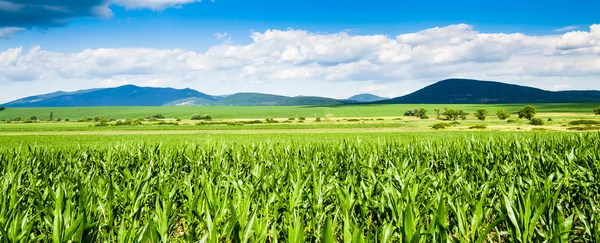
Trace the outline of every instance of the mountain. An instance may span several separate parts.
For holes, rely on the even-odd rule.
[[[10,102],[2,105],[8,107],[65,107],[88,106],[323,106],[347,104],[356,102],[338,100],[329,98],[305,96],[291,97],[276,95],[256,93],[240,93],[229,95],[213,96],[190,89],[156,88],[148,87],[140,87],[133,85],[120,86],[120,87],[97,89],[82,90],[73,92],[62,92],[62,91],[46,94],[27,97]]]
[[[212,96],[190,89],[157,88],[149,87],[140,87],[133,85],[126,85],[121,87],[85,90],[72,92],[57,92],[49,94],[28,97],[4,104],[7,107],[63,107],[86,106],[161,106],[169,102],[187,98],[194,97],[212,101],[217,99]]]
[[[357,94],[346,99],[350,101],[361,102],[372,102],[384,100],[389,99],[387,98],[386,98],[378,96],[371,94],[366,93],[362,94]]]
[[[465,79],[447,79],[436,83],[410,94],[403,96],[391,99],[374,102],[380,104],[476,104],[480,103],[485,104],[533,103],[571,103],[600,102],[600,91],[549,91],[535,88],[492,81],[485,81]]]
[[[347,103],[345,102],[329,98],[305,96],[291,97],[277,95],[256,93],[237,93],[223,98],[215,102],[215,105],[228,106],[298,106],[321,105],[339,105]]]

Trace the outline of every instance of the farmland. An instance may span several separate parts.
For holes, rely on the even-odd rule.
[[[234,119],[238,118],[261,119],[268,117],[280,118],[297,117],[315,118],[320,117],[388,117],[401,116],[405,110],[423,107],[432,113],[434,109],[446,107],[457,109],[463,109],[469,113],[473,113],[476,109],[483,108],[492,111],[504,109],[508,112],[515,112],[524,106],[518,104],[496,105],[458,105],[446,104],[436,105],[426,104],[422,105],[416,104],[403,104],[401,105],[353,105],[320,107],[302,106],[281,106],[271,107],[265,106],[243,107],[236,106],[214,107],[171,107],[167,106],[159,107],[75,107],[41,108],[8,108],[0,113],[0,120],[12,119],[17,116],[24,118],[34,116],[45,120],[49,120],[49,116],[52,111],[55,118],[69,119],[73,120],[96,116],[109,118],[122,119],[146,117],[150,114],[160,113],[171,118],[177,117],[188,119],[195,114],[210,114],[215,119]],[[598,106],[598,103],[576,103],[572,104],[537,104],[536,106],[539,112],[580,113],[588,113]]]
[[[263,113],[257,112],[264,107],[239,108],[234,116],[188,110],[171,113],[167,110],[146,110],[105,116],[125,119],[165,112],[165,119],[145,120],[134,126],[117,126],[113,120],[103,127],[94,121],[74,122],[38,121],[33,123],[13,122],[0,125],[0,242],[342,242],[600,242],[600,147],[599,118],[591,113],[590,107],[552,105],[537,107],[544,126],[532,125],[527,119],[500,120],[491,115],[484,122],[470,115],[465,120],[449,121],[438,120],[432,115],[427,119],[401,116],[403,112],[416,106],[383,105],[361,110],[340,107],[344,115],[325,117],[319,121],[313,116],[304,120],[290,119],[276,107]],[[209,114],[216,118],[212,121],[190,121],[191,114]],[[513,113],[522,107],[484,106],[488,111],[504,108]],[[93,108],[84,108],[84,112],[72,114],[73,119],[90,116]],[[294,108],[290,111],[306,109],[334,109],[329,107]],[[2,112],[31,111],[25,109],[8,109]],[[11,113],[6,117],[27,116],[23,113]],[[444,129],[434,130],[434,124],[445,124]],[[266,114],[273,114],[273,121],[265,122]],[[467,107],[471,113],[481,106],[473,105]],[[260,118],[261,123],[242,123]],[[64,108],[52,109],[55,116]],[[239,114],[256,114],[256,118]],[[586,128],[583,132],[570,128]]]
[[[48,145],[5,149],[0,150],[2,216],[3,240],[18,241],[93,242],[97,241],[140,242],[194,241],[303,242],[363,241],[398,242],[436,242],[447,239],[465,242],[501,241],[526,242],[550,240],[597,242],[600,238],[599,206],[600,138],[599,134],[526,133],[497,136],[482,134],[472,135],[449,133],[447,137],[416,133],[403,138],[396,136],[367,136],[362,139],[332,135],[323,141],[303,140],[301,136],[285,139],[259,137],[254,141],[237,142],[235,137],[199,142],[187,137],[161,145],[156,143],[138,144],[125,142],[106,147],[84,146],[61,147],[58,136]]]

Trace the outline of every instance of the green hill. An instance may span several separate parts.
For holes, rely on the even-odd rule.
[[[600,91],[549,91],[536,88],[491,81],[484,81],[464,79],[449,79],[440,81],[408,95],[387,100],[373,102],[380,104],[512,104],[535,103],[573,103],[600,102]]]

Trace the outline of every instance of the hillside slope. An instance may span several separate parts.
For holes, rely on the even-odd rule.
[[[361,102],[372,102],[384,100],[389,99],[375,95],[366,93],[363,94],[357,94],[346,99],[350,101]]]
[[[346,102],[341,101],[329,98],[305,96],[297,97],[290,97],[277,95],[256,93],[237,93],[216,101],[214,105],[227,106],[300,106],[323,105],[336,105],[345,104]]]
[[[173,101],[193,97],[209,100],[215,100],[216,98],[212,96],[190,89],[157,88],[149,87],[140,87],[133,85],[119,86],[121,87],[99,89],[71,92],[57,92],[49,94],[28,97],[7,103],[3,106],[10,107],[62,107],[85,106],[160,106]]]
[[[410,94],[392,99],[375,102],[381,104],[480,104],[500,104],[523,103],[571,103],[594,102],[600,102],[600,91],[549,91],[536,88],[491,81],[484,81],[464,79],[447,79],[436,83]]]

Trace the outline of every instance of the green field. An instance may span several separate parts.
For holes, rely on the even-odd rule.
[[[321,117],[391,117],[402,116],[406,110],[424,107],[432,114],[434,109],[447,107],[455,109],[462,109],[469,113],[473,113],[476,109],[483,108],[493,112],[502,108],[511,113],[516,112],[523,106],[519,104],[501,105],[457,105],[445,104],[439,105],[419,104],[401,105],[354,105],[323,107],[309,107],[287,106],[271,107],[267,106],[261,107],[241,107],[237,106],[221,107],[133,107],[80,107],[58,108],[8,108],[0,113],[0,120],[12,119],[18,116],[25,118],[36,116],[40,119],[49,120],[50,112],[54,112],[54,118],[69,119],[74,120],[86,117],[102,117],[119,119],[136,118],[144,118],[153,114],[160,113],[170,118],[179,117],[183,119],[188,119],[195,114],[209,114],[215,119],[232,119],[239,118],[262,119],[269,117],[279,118],[300,117],[312,118]],[[598,107],[599,103],[582,103],[578,104],[536,104],[538,112],[583,113],[591,113],[594,108]]]
[[[0,224],[0,241],[9,242],[360,242],[598,242],[600,238],[600,177],[600,134],[544,133],[479,133],[429,132],[422,133],[327,135],[322,140],[308,134],[280,137],[268,135],[199,137],[176,135],[172,137],[154,136],[59,136],[21,137],[25,144],[40,143],[36,146],[7,147],[0,148]],[[11,139],[0,137],[3,144]]]
[[[0,113],[7,117],[35,115],[46,120],[39,113],[52,111],[55,118],[76,118],[100,116],[127,119],[162,113],[166,119],[140,121],[140,125],[116,126],[116,120],[100,127],[98,122],[15,122],[0,124],[0,242],[420,242],[600,242],[600,132],[600,118],[591,113],[596,104],[570,105],[538,105],[536,117],[545,121],[541,127],[513,115],[508,122],[492,115],[500,107],[516,113],[523,105],[492,106],[468,105],[404,105],[312,107],[131,107],[8,109]],[[491,115],[481,122],[470,114],[465,120],[444,121],[434,118],[433,109],[447,106],[472,112],[480,106],[490,111]],[[418,107],[429,108],[429,120],[402,116],[405,111]],[[193,114],[210,114],[216,121],[200,123],[188,119]],[[433,130],[432,125],[446,123],[445,129]],[[249,119],[261,120],[258,124],[242,123]],[[307,116],[305,122],[287,117]],[[266,124],[265,117],[276,117],[274,122]]]

